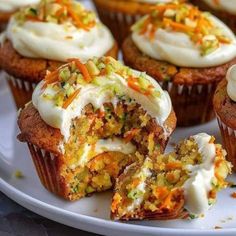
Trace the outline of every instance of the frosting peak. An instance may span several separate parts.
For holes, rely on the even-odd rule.
[[[227,92],[229,97],[235,102],[236,102],[236,65],[233,66],[229,69],[227,73],[226,78],[228,82],[227,87]]]
[[[163,125],[170,113],[172,108],[170,99],[168,94],[162,90],[156,81],[144,73],[132,70],[110,57],[102,57],[104,58],[89,60],[86,64],[82,64],[79,60],[74,60],[58,69],[58,70],[48,74],[44,80],[37,86],[33,94],[33,104],[38,110],[43,120],[49,125],[55,128],[59,128],[66,141],[69,137],[71,120],[82,115],[83,109],[87,104],[92,104],[94,108],[102,110],[105,103],[112,103],[114,108],[119,101],[131,102],[134,101],[141,105],[148,114],[155,118],[160,125]]]
[[[114,43],[113,37],[107,28],[103,25],[102,25],[93,12],[85,9],[79,2],[71,0],[67,1],[45,0],[36,5],[23,9],[12,17],[7,28],[7,37],[12,43],[15,50],[23,56],[31,58],[39,58],[66,62],[67,58],[79,58],[83,61],[86,61],[93,56],[100,57],[104,55],[113,47]]]
[[[137,47],[147,55],[158,60],[163,60],[179,66],[192,67],[207,67],[222,64],[233,59],[236,55],[236,40],[234,34],[219,20],[208,13],[202,12],[192,5],[176,2],[156,5],[155,9],[151,14],[147,15],[137,22],[132,28],[132,38]]]

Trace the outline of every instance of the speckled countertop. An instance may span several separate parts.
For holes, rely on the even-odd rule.
[[[40,216],[22,207],[8,198],[7,196],[0,192],[0,236],[78,236],[76,235],[83,236],[92,236],[96,235],[82,231],[60,224]]]

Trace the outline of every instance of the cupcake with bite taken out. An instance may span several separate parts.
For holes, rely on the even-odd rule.
[[[234,171],[236,171],[236,114],[236,64],[229,69],[227,74],[226,79],[221,81],[218,86],[215,93],[213,102],[219,125],[224,145],[226,149],[228,154],[227,156],[228,160],[232,162]]]
[[[14,13],[21,8],[26,6],[29,5],[39,3],[40,0],[0,0],[0,32],[4,30],[9,19],[13,13]]]
[[[1,38],[0,55],[0,67],[6,72],[10,87],[16,103],[17,107],[21,107],[31,99],[32,92],[35,85],[43,79],[48,71],[53,70],[65,62],[70,58],[78,58],[83,62],[94,56],[99,57],[105,55],[116,57],[118,52],[117,46],[109,30],[96,18],[95,13],[84,8],[79,2],[72,0],[65,1],[45,0],[37,4],[23,9],[12,16],[8,25],[5,35]]]
[[[122,44],[123,40],[128,36],[130,32],[130,28],[138,19],[144,15],[149,13],[156,4],[163,3],[173,2],[173,0],[108,0],[93,0],[94,3],[98,12],[99,16],[103,23],[107,25],[113,34],[118,43]]]
[[[218,17],[229,26],[234,33],[236,33],[236,0],[192,0],[191,2],[196,5],[200,7],[202,10],[211,12],[214,15]]]
[[[138,70],[145,71],[159,82],[164,89],[168,90],[172,100],[173,106],[177,116],[179,126],[188,126],[200,124],[211,120],[214,116],[212,100],[217,84],[224,78],[229,67],[236,63],[236,38],[230,29],[223,23],[219,19],[208,13],[202,12],[196,7],[192,5],[183,3],[176,2],[174,3],[157,5],[152,13],[145,16],[132,27],[132,33],[125,41],[122,47],[124,61],[130,67]]]
[[[205,133],[199,133],[179,142],[174,151],[170,153],[157,156],[155,162],[147,157],[143,163],[136,163],[132,164],[125,169],[124,173],[120,175],[116,183],[114,194],[111,206],[111,217],[116,220],[164,220],[188,218],[191,219],[201,217],[213,206],[216,201],[217,193],[228,186],[226,179],[231,172],[231,164],[225,159],[226,153],[220,144],[215,143],[215,138]]]
[[[85,64],[75,59],[47,75],[37,86],[33,93],[32,102],[26,105],[19,115],[18,122],[21,133],[17,139],[28,144],[37,171],[43,185],[50,191],[68,200],[75,200],[92,193],[106,190],[112,188],[116,179],[126,166],[134,162],[143,160],[146,155],[152,158],[163,152],[170,136],[176,125],[176,120],[168,93],[162,90],[156,81],[144,73],[130,69],[111,57],[89,59]]]

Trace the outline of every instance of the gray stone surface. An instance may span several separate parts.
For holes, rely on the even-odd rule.
[[[27,210],[11,200],[6,196],[0,192],[0,236],[78,236],[76,235],[83,236],[94,236],[96,235],[82,231],[63,225],[47,219]]]

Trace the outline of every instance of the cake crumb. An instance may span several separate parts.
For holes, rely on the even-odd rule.
[[[234,193],[231,193],[231,197],[236,199],[236,192],[232,192]]]
[[[215,229],[221,229],[223,228],[219,226],[215,226]]]
[[[24,177],[23,173],[19,170],[16,170],[14,174],[15,178],[19,179],[24,178]]]

